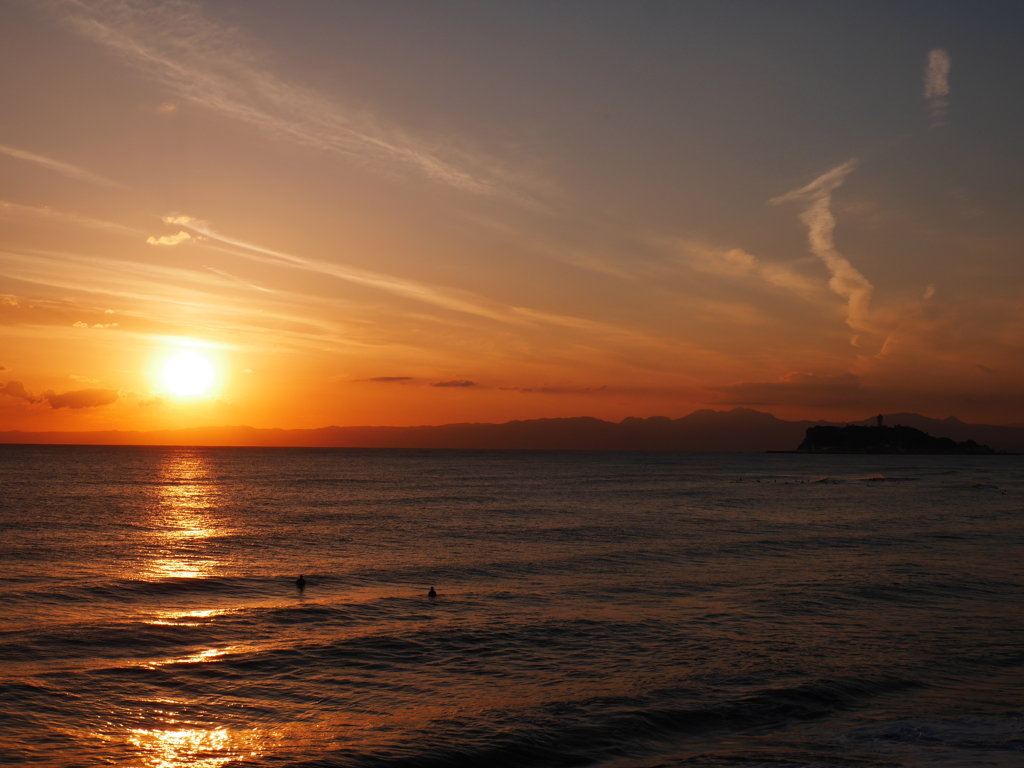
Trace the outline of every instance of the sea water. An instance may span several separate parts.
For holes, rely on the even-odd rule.
[[[607,766],[1019,766],[1024,764],[1024,459],[1017,457],[734,455],[655,453],[0,446],[0,764],[7,766]]]

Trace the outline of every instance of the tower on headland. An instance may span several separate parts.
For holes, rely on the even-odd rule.
[[[879,427],[883,426],[883,415],[880,414],[876,416],[877,424]]]

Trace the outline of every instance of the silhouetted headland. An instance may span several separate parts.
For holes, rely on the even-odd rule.
[[[989,455],[996,453],[993,449],[972,440],[957,442],[949,438],[932,436],[916,428],[900,425],[892,427],[879,424],[875,426],[851,425],[839,426],[815,426],[807,429],[805,438],[798,448],[797,452],[849,454]]]

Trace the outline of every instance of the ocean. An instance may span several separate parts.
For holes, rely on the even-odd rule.
[[[1021,766],[1024,757],[1024,456],[855,456],[509,451],[0,446],[0,764],[7,766],[136,766],[153,768],[254,766],[529,766],[627,768],[663,766]]]

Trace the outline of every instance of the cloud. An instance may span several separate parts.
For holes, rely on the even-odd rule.
[[[214,232],[207,222],[191,217],[177,215],[164,218],[166,222],[184,225],[209,239],[248,250],[253,253],[245,253],[229,250],[225,252],[251,260],[295,268],[332,277],[444,308],[484,317],[502,322],[525,324],[517,315],[526,311],[503,306],[467,292],[442,289],[405,279],[317,260],[308,259],[265,248]]]
[[[18,381],[10,381],[5,385],[0,388],[0,394],[2,394],[25,400],[32,403],[36,403],[42,400],[34,396],[30,391],[26,390],[22,382]]]
[[[179,231],[179,233],[172,235],[165,235],[158,238],[151,236],[147,238],[146,242],[155,245],[163,245],[172,246],[180,244],[181,242],[188,241],[193,239],[192,235],[184,231]]]
[[[476,194],[495,195],[530,202],[511,189],[522,177],[499,166],[494,160],[453,147],[441,148],[415,139],[400,129],[383,128],[379,119],[341,107],[313,91],[279,78],[258,66],[257,46],[245,39],[238,30],[225,27],[204,16],[199,5],[192,2],[131,2],[116,0],[94,3],[65,0],[66,18],[79,33],[103,45],[183,99],[254,127],[278,139],[366,161],[407,167],[439,183]]]
[[[411,381],[413,377],[405,376],[382,376],[378,377],[374,377],[361,379],[357,379],[354,381],[361,382],[391,383]]]
[[[244,374],[251,374],[255,372],[251,369],[246,368],[241,371]]]
[[[8,369],[4,366],[0,365],[0,371],[4,371]]]
[[[118,390],[101,389],[88,389],[72,391],[59,394],[51,390],[44,391],[41,396],[36,396],[24,387],[23,383],[19,381],[10,381],[0,388],[0,393],[32,403],[38,403],[47,402],[52,409],[59,409],[63,408],[78,409],[96,407],[110,404],[116,401],[119,396]]]
[[[175,103],[167,101],[162,103],[156,108],[156,112],[162,114],[169,114],[173,113],[177,111],[178,107]]]
[[[115,322],[113,323],[97,323],[92,325],[91,328],[101,329],[116,328],[120,325]],[[82,321],[77,321],[71,325],[77,328],[88,328],[91,326],[87,323]]]
[[[827,407],[867,405],[870,398],[861,385],[861,378],[851,373],[831,375],[819,375],[811,373],[794,373],[777,382],[745,382],[710,388],[724,396],[715,403],[724,405],[747,406],[822,406]]]
[[[434,286],[407,279],[276,251],[213,231],[208,222],[187,215],[173,214],[161,218],[165,223],[185,227],[193,231],[192,241],[204,241],[202,246],[255,262],[296,269],[332,277],[452,311],[465,313],[507,324],[528,327],[540,324],[561,326],[640,343],[659,343],[646,335],[603,323],[511,306],[468,291]],[[106,265],[120,276],[128,272],[144,274],[147,280],[164,281],[186,277],[193,282],[201,282],[195,271],[143,265],[93,256],[86,258],[64,254],[43,253],[48,257],[77,261],[80,271]],[[144,231],[112,223],[50,210],[0,201],[0,215],[11,214],[44,217],[126,235],[148,237]],[[279,293],[236,277],[222,270],[206,267],[209,271],[262,292]],[[23,258],[23,265],[34,274],[38,272],[38,251]],[[62,282],[63,277],[50,274],[46,278],[55,286],[79,288],[78,282]],[[133,292],[120,296],[152,301],[154,296]],[[226,244],[235,248],[221,248],[208,241]],[[104,283],[109,285],[110,277],[103,277]],[[21,279],[39,279],[26,275]]]
[[[274,291],[272,290],[240,278],[228,272],[206,265],[203,266],[211,272],[227,279],[253,289],[267,293],[274,293]]]
[[[468,380],[450,380],[446,381],[443,381],[430,384],[431,387],[456,387],[454,388],[472,387],[477,386],[476,382]]]
[[[832,274],[829,285],[832,291],[847,300],[847,323],[852,329],[869,331],[873,330],[869,323],[870,306],[873,286],[851,263],[836,250],[833,235],[836,221],[831,211],[832,193],[858,165],[857,159],[852,159],[820,176],[806,186],[770,200],[771,205],[787,202],[807,202],[807,206],[800,216],[801,221],[807,226],[810,250],[822,260]]]
[[[58,394],[51,390],[44,392],[42,398],[46,400],[53,409],[67,408],[72,409],[79,409],[97,407],[114,403],[119,398],[118,390],[102,389],[85,389]]]
[[[62,174],[68,177],[106,187],[122,187],[122,185],[93,173],[77,166],[65,163],[43,156],[6,146],[0,144],[0,154],[4,154],[14,158],[31,162],[48,169]]]
[[[42,218],[67,222],[76,225],[98,230],[135,237],[146,235],[144,231],[118,224],[70,213],[55,211],[47,207],[40,207],[28,206],[0,200],[0,214],[7,216],[16,216],[26,218]]]
[[[81,375],[71,375],[68,377],[72,380],[77,381],[81,383],[98,383],[102,380],[98,379],[94,379],[87,376]]]
[[[932,127],[941,127],[944,123],[944,119],[948,103],[947,97],[950,91],[948,78],[951,66],[951,59],[947,51],[937,48],[929,52],[924,74],[924,97],[928,102],[929,113]]]
[[[683,257],[688,265],[702,272],[729,278],[739,278],[754,275],[773,287],[789,291],[808,299],[821,295],[821,288],[819,282],[796,272],[784,264],[764,262],[742,249],[715,247],[691,240],[676,239],[668,241],[673,250]]]
[[[0,297],[0,326],[17,325],[26,325],[88,328],[93,323],[103,324],[111,319],[110,315],[97,308],[87,306],[67,299],[55,300],[35,298],[32,302],[4,301]],[[0,256],[4,261],[6,276],[38,282],[33,275],[24,274],[18,268],[19,256],[10,252],[0,252]],[[37,252],[28,257],[36,265],[46,265],[47,257]],[[75,270],[63,265],[63,274],[76,275]],[[77,281],[75,288],[82,288],[82,281]]]

